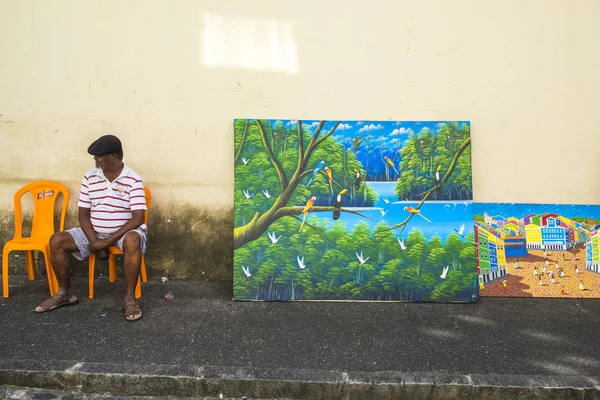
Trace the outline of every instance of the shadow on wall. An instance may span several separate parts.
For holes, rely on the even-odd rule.
[[[182,279],[221,280],[226,281],[232,279],[233,234],[233,209],[203,209],[187,205],[163,207],[153,205],[149,217],[148,249],[146,259],[149,278],[165,276]],[[0,213],[0,242],[2,246],[14,236],[14,213],[5,211]],[[10,252],[9,270],[11,274],[26,275],[25,254],[21,251]],[[79,262],[73,261],[73,275],[87,276],[87,261]],[[36,263],[38,276],[45,276],[45,268],[42,254],[36,251]],[[67,229],[78,225],[76,213],[70,212],[64,225]],[[107,261],[98,260],[96,268],[99,274],[107,275]],[[31,216],[24,216],[24,234],[29,234],[28,230],[31,226]],[[122,276],[122,262],[118,261],[118,274]]]

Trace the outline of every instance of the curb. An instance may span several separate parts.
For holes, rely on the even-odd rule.
[[[600,377],[473,374],[466,375],[447,373],[423,372],[346,372],[311,370],[181,365],[150,365],[118,364],[66,361],[12,360],[0,360],[0,385],[41,388],[88,393],[107,393],[124,396],[148,396],[217,397],[221,392],[228,398],[245,396],[258,398],[320,399],[454,399],[600,399]]]

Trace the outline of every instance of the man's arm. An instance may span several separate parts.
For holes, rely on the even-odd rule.
[[[94,238],[94,240],[90,242],[92,251],[99,251],[106,248],[112,244],[116,242],[124,235],[128,232],[137,228],[144,223],[144,216],[145,210],[132,210],[132,218],[130,219],[118,230],[105,239],[103,240]],[[82,224],[82,229],[85,231]],[[91,221],[90,226],[91,228]]]
[[[96,233],[91,223],[90,215],[92,209],[84,207],[79,207],[78,214],[78,218],[79,224],[88,239],[90,251],[95,254],[101,258],[105,258],[107,255],[107,251],[101,248],[97,248],[92,245],[97,239]]]
[[[90,215],[91,213],[91,208],[79,207],[78,212],[78,221],[80,226],[84,232],[87,237],[90,244],[92,241],[97,239],[96,234],[93,227],[91,223]]]

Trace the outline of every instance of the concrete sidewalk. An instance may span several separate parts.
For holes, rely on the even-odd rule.
[[[221,393],[227,398],[344,399],[415,398],[504,399],[553,398],[600,399],[600,300],[546,299],[481,299],[477,304],[443,304],[332,302],[233,302],[231,283],[186,281],[170,281],[164,284],[156,280],[144,284],[141,302],[145,315],[139,322],[126,322],[120,307],[125,282],[120,278],[111,285],[104,276],[96,281],[96,300],[87,299],[87,278],[74,278],[74,287],[81,304],[38,315],[32,311],[47,295],[47,283],[41,278],[30,283],[24,276],[11,276],[11,298],[0,300],[0,319],[2,326],[0,353],[0,385],[26,386],[83,393],[105,393],[124,396],[170,396],[218,398]],[[174,300],[166,301],[163,296],[168,292],[174,293]]]

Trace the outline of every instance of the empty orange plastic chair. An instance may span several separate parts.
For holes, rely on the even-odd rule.
[[[8,241],[4,246],[2,264],[3,290],[3,297],[9,297],[8,269],[9,253],[15,250],[24,250],[26,254],[28,280],[35,280],[34,250],[41,251],[44,255],[51,297],[58,291],[58,284],[50,260],[50,254],[49,239],[55,231],[54,223],[55,205],[58,196],[61,192],[63,196],[63,204],[61,209],[59,231],[63,231],[66,216],[66,212],[70,196],[68,189],[62,184],[51,181],[38,181],[27,185],[16,192],[14,199],[15,225],[15,233],[14,238]],[[23,237],[21,199],[24,194],[30,192],[34,202],[33,220],[31,233],[30,237]]]
[[[112,245],[108,247],[109,255],[108,263],[109,265],[109,282],[116,282],[116,255],[121,255],[124,253],[117,247]],[[96,257],[94,253],[89,256],[89,298],[94,299],[94,285],[95,265]],[[138,282],[135,289],[135,298],[141,298],[141,281],[147,282],[147,276],[145,260],[145,255],[142,253],[140,270],[141,280],[138,276]],[[148,220],[148,211],[152,199],[150,190],[146,187],[144,188],[147,209],[144,215],[144,222],[147,226]]]

